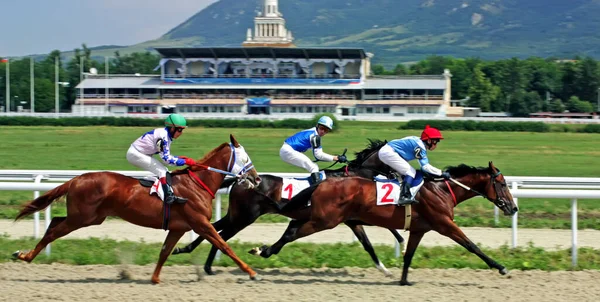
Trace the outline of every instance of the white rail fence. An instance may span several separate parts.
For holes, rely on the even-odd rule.
[[[577,199],[600,199],[600,178],[549,177],[507,176],[506,181],[510,185],[512,194],[516,203],[518,203],[518,198],[536,198],[571,199],[572,263],[573,267],[577,265],[577,234],[578,230],[577,223]],[[95,171],[83,170],[0,170],[0,190],[17,191],[34,191],[33,197],[37,198],[41,191],[48,191],[79,175]],[[220,189],[217,193],[215,199],[215,220],[221,219],[222,195],[227,194],[229,189]],[[518,213],[512,217],[512,241],[511,246],[514,248],[518,246]],[[137,178],[153,177],[151,173],[140,171],[112,171],[114,172]],[[39,221],[39,213],[34,214],[34,238],[40,238]],[[302,177],[306,174],[298,173],[268,173],[281,177]],[[46,229],[51,221],[50,207],[45,210],[45,223]],[[494,207],[496,224],[499,220],[499,213],[498,208]],[[396,242],[396,257],[400,256],[400,247]],[[197,236],[194,232],[190,232],[190,240],[194,240]],[[46,254],[50,255],[50,244],[46,249]]]

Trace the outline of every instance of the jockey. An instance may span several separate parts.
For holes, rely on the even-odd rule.
[[[313,162],[303,153],[311,147],[316,160],[328,162],[337,161],[341,163],[347,162],[346,155],[333,156],[323,152],[321,144],[321,138],[333,129],[333,120],[327,116],[322,116],[318,121],[316,127],[301,131],[287,138],[282,146],[280,150],[280,157],[285,162],[305,169],[311,173],[311,181],[313,184],[321,181],[321,177],[319,173],[319,168],[317,164]]]
[[[407,162],[417,158],[423,172],[437,176],[441,176],[445,179],[449,179],[450,175],[431,165],[428,160],[426,150],[435,150],[440,140],[443,139],[441,132],[437,129],[427,125],[423,131],[420,138],[415,136],[410,136],[400,139],[392,140],[380,149],[378,154],[380,160],[404,176],[404,181],[400,197],[399,205],[417,202],[414,197],[423,184],[423,180],[421,175],[417,175],[416,170]]]
[[[127,152],[126,157],[131,164],[145,170],[153,173],[158,176],[164,192],[164,201],[169,204],[174,202],[183,203],[188,200],[174,195],[171,183],[171,176],[167,168],[158,160],[151,156],[157,153],[164,163],[170,165],[181,166],[186,165],[191,166],[196,164],[195,160],[182,156],[174,156],[170,154],[170,147],[172,140],[179,138],[187,126],[185,118],[178,114],[171,114],[165,119],[165,128],[158,128],[147,132],[133,142]]]

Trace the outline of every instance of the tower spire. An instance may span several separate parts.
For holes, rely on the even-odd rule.
[[[248,29],[246,40],[242,45],[246,47],[262,47],[266,46],[283,47],[294,47],[292,43],[293,39],[291,32],[285,27],[285,20],[279,11],[278,0],[264,0],[262,13],[254,19],[254,35],[252,35],[252,29]]]

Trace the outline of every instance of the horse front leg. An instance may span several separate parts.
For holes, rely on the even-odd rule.
[[[260,247],[256,247],[250,250],[248,253],[254,255],[258,255],[264,258],[268,258],[274,254],[278,254],[283,247],[288,243],[294,241],[296,238],[296,234],[299,228],[309,221],[297,220],[292,220],[289,224],[281,238],[277,242],[271,246],[264,245]]]
[[[184,247],[183,248],[175,247],[171,255],[175,255],[183,253],[190,253],[198,247],[204,239],[203,237],[199,236],[199,237],[195,239],[195,240]],[[218,231],[222,230],[223,229],[229,225],[229,213],[222,218],[214,223],[213,222],[213,227]]]
[[[159,258],[152,276],[151,280],[154,285],[160,283],[160,279],[159,277],[162,267],[170,254],[173,248],[179,240],[185,233],[181,231],[169,231],[169,232],[162,246]]]
[[[483,260],[490,268],[496,268],[502,276],[508,273],[507,269],[483,253],[476,244],[473,243],[462,231],[453,221],[448,220],[443,227],[436,229],[439,233],[445,236],[450,238],[465,248],[472,253],[476,254],[479,258]]]
[[[253,223],[259,216],[251,216],[244,220],[240,219],[234,223],[231,223],[224,227],[220,233],[221,238],[225,241],[227,241],[249,225]],[[212,275],[216,274],[212,271],[212,265],[216,256],[217,248],[213,245],[207,257],[207,259],[204,265],[204,270],[208,275]]]
[[[352,221],[346,221],[345,224],[352,230],[354,234],[362,245],[364,249],[370,256],[375,264],[377,269],[383,273],[387,277],[392,277],[393,275],[384,265],[378,258],[371,243],[366,234],[362,225],[357,224]]]
[[[205,216],[196,215],[194,216],[190,216],[190,221],[194,221],[193,227],[194,231],[211,243],[214,246],[220,250],[234,261],[242,271],[247,272],[251,280],[260,280],[256,272],[236,255],[233,251],[222,238]]]
[[[406,251],[403,258],[403,268],[401,280],[399,284],[403,286],[408,285],[409,287],[413,283],[408,282],[407,278],[410,265],[411,265],[412,259],[421,240],[426,232],[427,231],[411,231],[408,241]]]

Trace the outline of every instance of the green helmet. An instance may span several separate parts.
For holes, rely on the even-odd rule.
[[[182,115],[178,114],[171,114],[166,118],[165,122],[165,126],[172,127],[186,128],[187,127],[187,123],[185,119]]]

